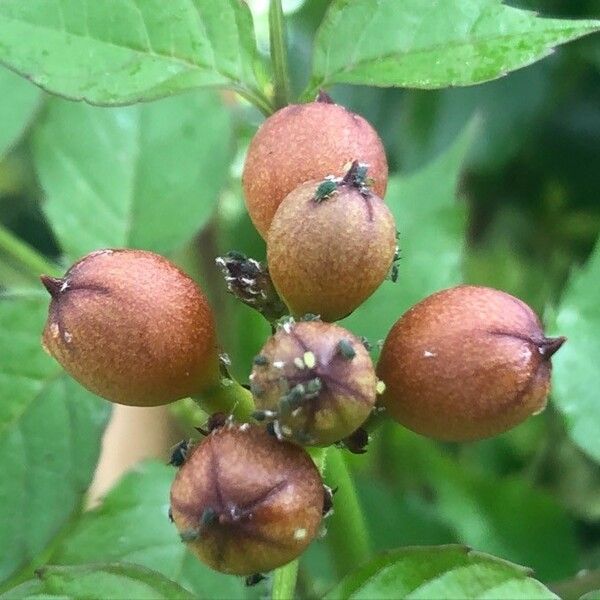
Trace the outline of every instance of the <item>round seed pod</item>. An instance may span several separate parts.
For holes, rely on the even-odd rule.
[[[335,321],[346,316],[359,306],[378,288],[390,271],[396,252],[396,229],[393,216],[381,198],[371,191],[364,182],[364,176],[352,177],[354,166],[342,180],[329,179],[304,183],[289,194],[281,204],[272,222],[267,239],[267,258],[269,270],[274,286],[295,316],[313,313],[328,321]]]
[[[42,281],[52,297],[43,337],[44,348],[59,362],[70,375],[90,391],[113,402],[136,406],[154,406],[166,404],[187,396],[196,394],[219,381],[218,356],[213,313],[205,297],[193,280],[166,259],[150,252],[134,250],[102,250],[88,255],[73,265],[61,279],[43,276]]]
[[[319,101],[297,105],[290,105],[278,111],[266,120],[253,138],[248,150],[243,173],[243,186],[247,209],[256,228],[265,240],[271,222],[279,205],[288,194],[302,183],[323,178],[328,175],[342,175],[352,161],[357,160],[369,165],[375,193],[383,198],[387,185],[388,167],[383,145],[377,133],[365,119],[341,106],[334,104],[324,94]]]
[[[433,294],[407,311],[392,328],[384,343],[377,371],[386,386],[382,401],[393,418],[413,431],[436,439],[448,441],[469,441],[496,435],[511,428],[544,409],[550,385],[551,366],[550,359],[566,338],[546,338],[539,321],[532,309],[518,299],[504,292],[484,287],[463,285]]]
[[[268,341],[255,359],[251,379],[251,387],[257,408],[256,419],[267,421],[277,437],[288,439],[304,445],[327,446],[348,437],[364,423],[375,405],[378,382],[370,356],[360,340],[340,326],[319,321],[294,322],[290,320],[284,323]]]
[[[171,490],[171,513],[175,524],[184,540],[199,559],[215,570],[236,575],[249,575],[274,569],[294,559],[302,553],[318,532],[324,509],[325,491],[318,471],[307,453],[296,445],[278,441],[258,426],[227,424],[213,432],[194,448],[177,475]]]

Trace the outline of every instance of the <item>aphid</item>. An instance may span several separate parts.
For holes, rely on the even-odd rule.
[[[189,452],[191,445],[191,440],[182,440],[172,450],[170,459],[168,464],[176,467],[180,467],[184,464]]]
[[[332,176],[328,176],[320,183],[316,190],[313,198],[314,202],[319,203],[328,198],[336,192],[341,179]]]
[[[245,578],[245,584],[247,587],[251,587],[255,586],[262,581],[267,579],[263,574],[259,573],[253,573],[255,574],[250,575]]]
[[[353,347],[351,343],[348,339],[341,339],[337,345],[337,349],[340,355],[346,359],[351,360],[356,356],[356,352]]]

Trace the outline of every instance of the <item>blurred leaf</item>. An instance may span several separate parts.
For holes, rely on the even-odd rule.
[[[24,80],[8,70],[0,66],[0,158],[9,147],[16,142],[27,126],[39,105],[41,94],[39,90],[29,82]]]
[[[173,468],[154,463],[145,463],[128,473],[106,497],[99,507],[83,515],[77,525],[58,547],[49,561],[53,564],[71,565],[98,562],[131,562],[152,569],[177,582],[201,597],[245,598],[245,589],[241,579],[217,573],[201,563],[187,551],[180,539],[175,526],[168,521],[170,487],[176,472]]]
[[[395,284],[387,281],[354,313],[342,323],[357,334],[366,336],[373,341],[385,337],[395,321],[411,306],[433,292],[459,283],[462,278],[461,267],[465,230],[465,209],[455,200],[460,168],[474,136],[474,125],[470,124],[448,150],[417,173],[393,177],[390,181],[385,200],[394,215],[399,233],[399,244],[401,256],[398,280]]]
[[[600,589],[596,590],[594,590],[587,593],[582,596],[581,596],[579,600],[600,600]]]
[[[76,100],[83,99],[91,103],[113,105],[154,99],[203,86],[227,86],[236,89],[252,88],[255,84],[253,67],[256,51],[251,13],[245,2],[236,0],[104,0],[100,3],[77,0],[37,0],[33,2],[18,0],[3,0],[0,4],[0,61],[48,91]]]
[[[48,198],[43,208],[69,258],[74,259],[100,247],[135,247],[166,253],[185,242],[208,220],[227,175],[230,156],[231,132],[228,111],[213,93],[203,92],[183,95],[153,103],[126,108],[97,108],[56,99],[51,103],[34,136],[34,158],[41,182]]]
[[[428,500],[437,517],[454,531],[456,540],[480,550],[531,566],[542,580],[554,580],[569,576],[577,570],[577,548],[574,526],[564,510],[552,496],[535,488],[523,478],[498,478],[471,470],[444,455],[433,442],[390,423],[386,432],[390,437],[390,447],[386,456],[397,478],[404,483],[403,493],[406,500],[415,497]],[[410,456],[410,469],[405,468]]]
[[[0,297],[0,448],[0,538],[3,550],[0,554],[0,582],[37,556],[79,510],[82,499],[92,478],[100,450],[101,437],[110,413],[109,404],[87,392],[63,373],[59,365],[44,354],[39,341],[49,302],[44,295],[33,293]]]
[[[499,0],[449,0],[432,3],[424,10],[422,0],[404,0],[401,4],[395,0],[336,0],[331,6],[317,34],[312,77],[307,95],[312,96],[316,90],[334,83],[431,88],[470,85],[497,78],[513,70],[530,64],[549,54],[553,47],[600,29],[600,21],[546,19],[538,18],[534,13],[503,5]]]
[[[598,391],[600,387],[600,371],[598,367],[600,352],[600,241],[584,268],[573,274],[561,302],[556,318],[555,331],[568,337],[568,341],[553,359],[554,372],[553,377],[555,403],[564,416],[569,434],[575,443],[591,457],[600,462],[600,404],[598,400]]]
[[[9,598],[31,598],[33,594],[55,597],[60,596],[70,598],[101,598],[105,600],[117,600],[125,598],[135,598],[136,600],[191,599],[195,597],[177,584],[156,572],[137,565],[121,563],[122,564],[102,564],[62,567],[52,566],[41,569],[36,573],[39,582],[27,582],[20,591],[18,587],[5,596]]]
[[[326,598],[333,600],[350,599],[374,599],[383,600],[388,598],[425,599],[477,599],[512,600],[516,598],[539,599],[554,599],[558,598],[543,585],[530,577],[528,569],[485,554],[479,553],[462,546],[439,546],[406,548],[383,554],[344,579]]]

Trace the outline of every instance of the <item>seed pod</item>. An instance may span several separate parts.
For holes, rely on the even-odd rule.
[[[256,416],[270,423],[275,435],[306,445],[326,446],[339,441],[353,433],[368,417],[375,404],[377,380],[370,356],[358,338],[339,326],[318,321],[298,322],[288,321],[267,341],[260,354],[260,360],[256,361],[251,375],[252,389],[258,411]]]
[[[213,313],[205,297],[192,279],[167,260],[153,253],[135,250],[102,250],[88,255],[73,265],[61,280],[44,276],[42,280],[52,297],[48,318],[43,335],[43,346],[78,382],[91,391],[113,402],[137,406],[158,406],[200,392],[218,381],[218,360]]]
[[[362,178],[354,180],[351,173],[360,166],[355,165],[342,180],[335,181],[334,190],[323,191],[324,186],[333,179],[307,182],[292,191],[281,204],[273,220],[267,239],[267,255],[270,275],[277,290],[295,316],[311,313],[319,314],[325,321],[334,321],[345,317],[364,302],[386,278],[392,264],[396,250],[396,230],[393,216],[383,201],[369,189]]]
[[[301,554],[318,532],[324,505],[324,488],[319,474],[310,457],[298,446],[276,440],[258,426],[229,424],[215,430],[196,447],[178,473],[171,489],[171,508],[174,521],[181,535],[198,558],[214,569],[230,574],[247,575],[268,571],[287,563]]]
[[[385,340],[377,370],[386,387],[382,400],[389,412],[399,423],[420,434],[445,441],[464,441],[480,439],[504,432],[544,409],[550,384],[551,365],[550,359],[566,338],[546,338],[536,314],[525,303],[506,293],[489,288],[465,285],[452,288],[433,294],[407,311],[393,327]]]
[[[306,181],[322,179],[328,175],[342,175],[352,161],[357,160],[369,165],[375,193],[383,197],[386,191],[388,170],[384,148],[378,134],[366,120],[343,107],[326,101],[317,101],[311,103],[287,106],[268,118],[260,128],[249,146],[243,173],[243,185],[248,212],[256,228],[265,239],[273,217],[279,205],[290,192]]]

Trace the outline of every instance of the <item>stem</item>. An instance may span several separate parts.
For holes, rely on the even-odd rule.
[[[234,379],[226,378],[221,378],[219,384],[207,390],[202,395],[193,398],[204,411],[210,414],[218,412],[222,412],[233,415],[238,421],[245,422],[249,420],[255,408],[252,394]]]
[[[257,90],[240,87],[235,87],[234,91],[252,104],[265,116],[270,116],[276,110],[272,103],[261,91]]]
[[[286,565],[275,570],[273,578],[273,584],[271,596],[272,600],[289,600],[293,599],[296,585],[296,581],[298,572],[299,560],[296,559]]]
[[[370,556],[370,542],[367,528],[349,468],[345,458],[341,451],[335,447],[330,449],[326,469],[328,482],[335,490],[337,486],[338,491],[334,500],[334,511],[328,529],[327,539],[335,566],[339,576],[343,576],[354,569]]]
[[[290,87],[288,73],[288,66],[285,24],[281,0],[271,0],[269,10],[270,53],[273,67],[274,81],[274,97],[276,108],[280,108],[285,106],[289,103],[290,93]]]
[[[37,279],[41,274],[60,275],[60,268],[54,263],[49,261],[41,254],[36,250],[20,239],[8,229],[4,226],[0,224],[0,249],[14,260],[24,267],[29,274]]]

